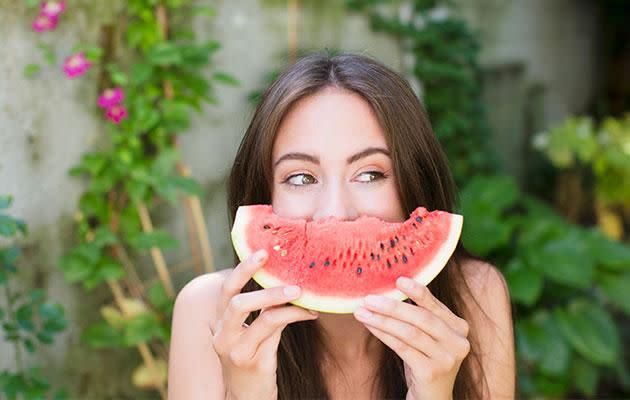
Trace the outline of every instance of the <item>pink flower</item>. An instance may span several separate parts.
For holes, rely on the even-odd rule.
[[[40,33],[46,31],[53,30],[56,28],[58,21],[57,17],[53,17],[42,13],[40,13],[37,17],[32,23],[32,27],[34,31]]]
[[[106,109],[121,103],[124,97],[124,93],[121,88],[117,87],[112,89],[106,89],[101,95],[98,100],[98,105],[101,107]]]
[[[107,107],[106,113],[106,117],[113,122],[117,124],[118,124],[124,119],[127,117],[127,111],[125,107],[121,105],[115,105],[108,108]]]
[[[63,69],[66,75],[70,78],[74,78],[82,75],[90,68],[92,64],[87,60],[83,52],[76,54],[71,56],[66,59],[63,66]]]
[[[59,16],[65,9],[66,5],[64,0],[56,1],[48,0],[41,3],[41,13],[51,18],[55,18]]]

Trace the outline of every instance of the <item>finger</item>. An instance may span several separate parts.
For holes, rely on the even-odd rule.
[[[420,351],[409,346],[405,343],[392,335],[374,326],[365,325],[368,330],[383,343],[394,351],[403,361],[409,365],[414,365],[425,364],[429,362],[429,358]]]
[[[221,295],[222,293],[223,307],[234,296],[240,292],[247,282],[251,279],[255,272],[263,266],[269,256],[265,250],[260,250],[250,255],[246,260],[245,260],[238,264],[238,266],[227,276],[222,285]]]
[[[301,294],[301,289],[297,286],[289,286],[287,287],[278,287],[237,294],[231,298],[225,311],[223,317],[223,325],[230,329],[239,329],[250,313],[261,309],[288,303],[289,301],[297,299]]]
[[[264,313],[260,314],[246,330],[242,337],[242,344],[243,350],[250,358],[254,358],[261,345],[279,331],[281,332],[288,324],[300,321],[311,320],[316,319],[319,315],[296,306],[285,306],[276,308],[269,309]]]
[[[396,283],[398,288],[402,291],[419,306],[423,307],[433,312],[459,335],[463,337],[467,337],[469,332],[469,325],[464,319],[457,316],[445,305],[432,295],[429,289],[424,285],[422,285],[412,279],[404,277],[399,277]]]
[[[376,313],[373,313],[364,308],[359,308],[354,313],[355,317],[361,322],[369,326],[374,327],[387,334],[394,337],[405,345],[413,348],[430,358],[432,358],[438,354],[436,350],[439,346],[438,342],[428,334],[415,326],[397,319]]]
[[[390,317],[407,323],[410,325],[420,328],[436,340],[441,340],[444,338],[457,333],[452,329],[441,319],[431,311],[423,307],[410,304],[382,296],[367,295],[364,302],[366,308],[381,315]]]

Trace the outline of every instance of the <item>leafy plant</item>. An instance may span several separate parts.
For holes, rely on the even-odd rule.
[[[345,0],[349,9],[365,13],[369,19],[373,30],[389,34],[397,38],[402,49],[413,58],[413,63],[408,72],[420,82],[422,89],[418,94],[422,99],[433,125],[433,129],[448,155],[456,181],[461,185],[474,173],[489,173],[498,171],[498,159],[490,145],[490,132],[481,98],[480,71],[478,63],[479,43],[464,21],[456,17],[451,10],[452,2],[436,0],[414,0],[407,2],[383,0]]]
[[[605,118],[598,127],[590,117],[570,117],[562,123],[536,135],[533,140],[534,147],[545,154],[555,167],[564,171],[575,171],[579,173],[585,168],[595,179],[593,190],[596,203],[595,204],[600,226],[610,237],[620,240],[623,236],[623,214],[613,210],[616,205],[624,210],[630,216],[630,113],[621,119]]]
[[[106,127],[110,141],[104,148],[86,153],[70,171],[70,176],[83,178],[87,188],[80,198],[76,218],[78,225],[78,243],[60,258],[60,265],[67,282],[81,284],[88,292],[104,283],[112,290],[113,302],[100,309],[103,320],[87,328],[81,336],[84,341],[97,348],[137,348],[144,361],[133,374],[133,383],[143,388],[157,390],[165,399],[167,350],[175,289],[161,250],[178,246],[179,242],[167,232],[153,226],[149,213],[150,207],[162,199],[175,206],[179,195],[186,196],[190,225],[198,235],[206,270],[212,271],[212,262],[197,197],[204,191],[182,162],[177,146],[177,133],[190,128],[192,110],[201,111],[204,103],[218,103],[215,92],[215,84],[237,85],[238,81],[228,73],[211,67],[211,58],[221,47],[216,40],[197,41],[189,22],[196,17],[214,16],[214,9],[197,5],[193,0],[130,0],[122,3],[115,19],[121,29],[104,29],[103,32],[122,31],[122,40],[106,36],[102,37],[103,47],[79,43],[64,61],[63,70],[68,79],[87,76],[96,68],[100,68],[98,106],[103,108],[104,117],[111,121]],[[158,281],[150,285],[140,282],[131,254],[150,252]],[[51,21],[41,10],[33,28],[39,34],[56,29],[58,14],[73,12],[55,1],[56,14]],[[41,67],[27,66],[24,72],[33,77]],[[54,63],[56,56],[45,53],[44,57]]]
[[[622,388],[630,390],[630,381],[624,357],[620,322],[616,318],[617,314],[630,315],[630,247],[608,239],[597,229],[580,227],[569,223],[544,204],[520,191],[512,178],[501,176],[476,177],[461,191],[461,210],[466,220],[462,237],[465,246],[474,253],[488,259],[501,268],[506,279],[515,305],[517,350],[521,390],[524,395],[543,395],[555,397],[578,393],[591,397],[598,393],[598,385],[604,377],[616,376]]]
[[[20,255],[19,246],[11,243],[21,235],[28,235],[27,225],[22,220],[11,217],[2,211],[10,207],[13,200],[12,196],[0,196],[0,236],[11,244],[0,246],[0,289],[4,292],[6,307],[0,307],[0,321],[5,340],[14,344],[17,371],[4,370],[0,372],[0,390],[9,400],[20,399],[38,399],[51,398],[55,400],[68,399],[65,390],[58,389],[52,393],[53,388],[43,373],[43,367],[25,365],[22,355],[23,350],[32,354],[36,353],[39,347],[52,344],[55,336],[66,328],[67,322],[61,305],[47,301],[43,289],[34,289],[27,292],[18,289],[15,279],[18,269],[16,264]]]

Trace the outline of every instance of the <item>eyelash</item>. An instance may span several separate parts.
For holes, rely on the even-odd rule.
[[[360,181],[359,183],[363,183],[366,184],[375,182],[379,181],[388,177],[388,175],[382,172],[378,171],[364,171],[359,175],[366,174],[372,174],[376,176],[373,180],[364,182]],[[310,176],[314,179],[316,184],[317,180],[310,174],[304,173],[297,173],[299,174],[294,174],[287,177],[282,183],[294,188],[298,188],[303,186],[307,186],[309,184],[297,185],[290,183],[291,179],[297,176],[304,175]]]

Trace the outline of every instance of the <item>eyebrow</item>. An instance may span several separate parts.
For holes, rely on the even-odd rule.
[[[306,161],[318,165],[321,163],[318,157],[306,153],[298,152],[292,152],[283,155],[274,163],[274,167],[278,166],[282,161],[291,160],[295,160]],[[384,148],[376,147],[369,147],[347,158],[347,164],[351,164],[363,158],[367,157],[371,155],[380,153],[390,157],[390,152]]]

